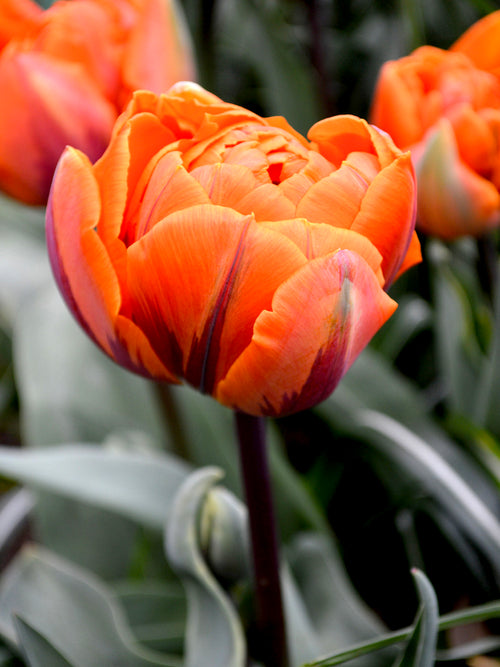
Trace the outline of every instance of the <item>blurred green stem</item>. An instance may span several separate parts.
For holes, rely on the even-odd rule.
[[[408,33],[410,50],[413,50],[426,43],[425,33],[425,29],[422,12],[421,3],[414,0],[400,0],[401,12],[404,23],[405,22]]]
[[[236,411],[236,423],[239,445],[241,471],[248,512],[254,574],[254,583],[257,625],[257,648],[259,655],[255,656],[266,667],[288,667],[285,626],[279,571],[279,551],[265,434],[265,418],[255,417]]]
[[[165,424],[170,439],[171,445],[170,449],[177,455],[185,460],[190,460],[189,446],[184,427],[183,427],[180,414],[172,391],[173,387],[166,383],[155,383],[156,390]]]
[[[498,255],[495,240],[491,232],[477,239],[478,259],[478,275],[483,290],[490,303],[494,303],[494,292],[496,287],[498,276],[497,277],[498,269]]]

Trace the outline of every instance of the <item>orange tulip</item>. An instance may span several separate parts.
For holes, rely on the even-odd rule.
[[[426,46],[419,48],[409,56],[385,64],[381,71],[375,92],[371,116],[372,123],[389,132],[400,149],[411,149],[418,177],[418,202],[417,225],[425,232],[449,240],[465,235],[478,236],[500,223],[500,54],[498,47],[500,36],[500,11],[474,26],[448,51]]]
[[[115,127],[109,147],[94,166],[83,153],[68,147],[59,162],[47,207],[47,233],[50,258],[57,281],[71,311],[94,341],[114,360],[132,370],[161,381],[176,383],[184,380],[228,406],[253,415],[281,415],[310,407],[328,396],[352,362],[397,306],[382,288],[403,268],[420,260],[419,249],[414,232],[414,177],[410,156],[397,150],[390,139],[360,119],[348,115],[327,119],[310,128],[309,142],[279,117],[265,119],[242,108],[224,102],[194,84],[184,83],[159,96],[145,91],[138,91]]]
[[[45,204],[56,164],[65,146],[69,144],[82,149],[94,161],[102,154],[108,142],[114,122],[135,89],[144,87],[161,93],[179,79],[193,78],[194,70],[190,47],[182,22],[173,0],[61,0],[44,12],[32,0],[2,0],[0,7],[0,87],[2,98],[0,109],[0,190],[28,204]]]

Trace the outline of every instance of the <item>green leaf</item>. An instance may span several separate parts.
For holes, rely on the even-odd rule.
[[[500,524],[497,518],[476,492],[436,450],[414,433],[388,416],[372,411],[366,410],[357,414],[357,423],[365,433],[368,441],[389,460],[394,462],[399,470],[404,470],[406,475],[417,480],[448,513],[454,520],[482,549],[488,556],[496,569],[500,567]]]
[[[345,650],[340,651],[327,657],[304,664],[303,667],[332,667],[350,661],[357,657],[371,654],[386,647],[394,645],[409,639],[413,631],[414,626],[382,635],[373,640],[362,642]],[[444,615],[439,618],[438,629],[440,631],[463,625],[492,619],[500,617],[500,600],[483,605]],[[466,658],[478,655],[474,646],[470,646],[470,652],[463,652],[462,657]]]
[[[206,497],[212,487],[222,476],[221,470],[213,468],[206,468],[193,473],[186,481],[180,489],[169,517],[165,538],[165,548],[170,563],[185,585],[188,598],[188,615],[186,635],[185,667],[222,667],[244,667],[246,660],[245,640],[240,621],[230,599],[217,582],[207,566],[201,551],[199,533],[199,515]]]
[[[414,569],[412,573],[417,587],[420,600],[420,604],[413,630],[403,654],[395,663],[395,667],[432,667],[435,663],[437,635],[438,631],[438,609],[436,596],[432,585],[421,571]]]
[[[288,31],[278,3],[257,3],[253,0],[240,0],[236,2],[224,4],[219,18],[221,43],[225,48],[221,55],[228,54],[232,57],[239,57],[246,64],[250,63],[257,73],[263,92],[266,115],[282,115],[299,132],[306,133],[311,126],[323,116],[318,95],[307,59],[297,51],[292,31]]]
[[[498,279],[495,287],[494,318],[493,336],[487,357],[484,361],[476,394],[474,416],[477,424],[489,430],[500,438],[500,411],[498,407],[500,403],[500,262],[498,268]]]
[[[318,646],[318,653],[328,653],[369,637],[375,637],[383,631],[384,626],[370,609],[365,605],[352,585],[340,556],[337,551],[334,543],[328,540],[325,536],[310,533],[296,536],[287,550],[292,572],[297,583],[298,590],[308,615]],[[372,656],[368,662],[356,662],[371,667],[387,664],[387,654],[379,656]]]
[[[74,665],[66,660],[43,635],[33,628],[29,623],[25,621],[18,615],[14,615],[16,629],[22,651],[25,656],[30,667],[74,667]]]
[[[44,209],[24,206],[0,194],[0,316],[10,329],[13,325],[19,308],[28,303],[34,295],[52,279],[49,266],[44,236]]]
[[[29,485],[69,497],[114,512],[145,525],[161,530],[176,493],[188,474],[189,466],[171,455],[158,453],[142,454],[87,444],[75,444],[31,450],[0,447],[0,473]]]
[[[167,581],[158,578],[150,579],[144,580],[127,580],[114,585],[113,589],[124,610],[133,633],[142,644],[156,650],[171,653],[182,653],[184,641],[186,609],[186,599],[182,585],[177,580]]]
[[[474,401],[471,397],[471,387],[477,387],[479,378],[479,370],[485,362],[476,337],[473,307],[465,288],[451,264],[450,252],[436,242],[432,248],[433,265],[435,312],[436,323],[435,328],[435,335],[437,350],[437,361],[439,368],[439,375],[445,386],[450,407],[455,412],[472,417],[474,413]]]
[[[24,549],[6,571],[0,583],[0,632],[7,641],[24,649],[24,641],[28,655],[41,649],[40,658],[47,655],[47,659],[39,663],[41,667],[54,667],[48,659],[58,654],[73,667],[98,667],[115,664],[121,667],[179,667],[180,663],[176,658],[150,651],[138,645],[131,633],[121,609],[107,587],[92,574],[79,568],[40,548],[32,547]],[[15,616],[22,621],[16,623]]]

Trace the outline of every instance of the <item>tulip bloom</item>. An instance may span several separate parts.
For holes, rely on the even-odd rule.
[[[425,232],[449,240],[465,235],[479,236],[500,224],[500,61],[498,46],[500,35],[500,11],[475,24],[449,51],[426,46],[399,60],[386,63],[381,70],[374,97],[371,119],[374,124],[390,133],[396,144],[403,149],[411,149],[418,178],[418,204],[417,225]]]
[[[0,108],[0,190],[25,203],[41,205],[46,203],[55,166],[65,146],[72,145],[81,149],[93,160],[100,157],[108,143],[114,122],[135,89],[144,87],[161,93],[176,81],[194,76],[193,60],[186,32],[173,0],[60,0],[45,11],[31,0],[2,0],[0,10],[0,86],[2,101]]]
[[[108,150],[95,164],[74,148],[66,149],[57,168],[47,208],[47,234],[50,260],[61,292],[80,325],[110,357],[127,368],[160,381],[175,383],[184,380],[230,407],[252,415],[280,415],[307,408],[328,397],[348,367],[397,306],[383,289],[397,274],[421,258],[414,230],[414,175],[409,154],[401,153],[387,136],[352,115],[329,118],[311,127],[308,142],[279,117],[266,119],[214,96],[194,84],[182,83],[161,95],[139,91],[116,124]]]

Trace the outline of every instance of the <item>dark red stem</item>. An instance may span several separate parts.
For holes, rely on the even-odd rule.
[[[255,656],[266,667],[288,667],[285,626],[279,570],[279,552],[265,435],[265,418],[251,416],[237,411],[236,420],[239,446],[241,470],[248,511],[254,574],[254,583],[258,639],[257,646],[259,654]]]

